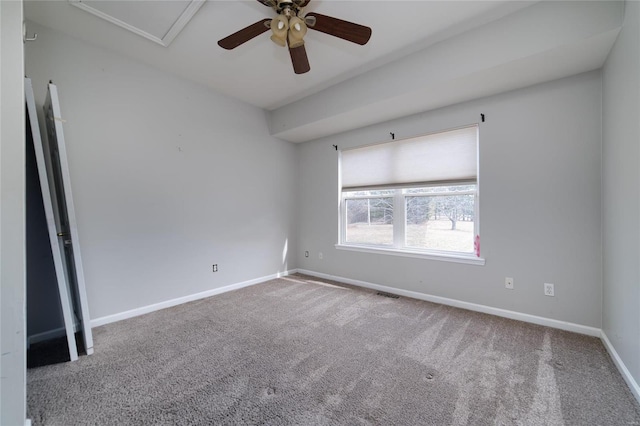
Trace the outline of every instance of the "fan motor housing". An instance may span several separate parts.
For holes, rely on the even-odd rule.
[[[294,2],[293,0],[278,0],[277,4],[277,8],[278,10],[282,10],[286,8],[290,8],[292,7],[296,8],[297,6]]]

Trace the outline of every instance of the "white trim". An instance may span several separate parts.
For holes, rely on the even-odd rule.
[[[603,330],[601,332],[601,340],[603,341],[604,345],[612,359],[614,363],[620,372],[623,378],[629,387],[636,400],[640,403],[640,387],[631,374]]]
[[[396,248],[404,246],[406,237],[406,222],[407,218],[406,199],[402,188],[395,188],[393,195],[393,204],[394,208],[398,213],[393,215],[392,220],[393,218],[392,232],[393,244]],[[346,239],[342,241],[346,243]]]
[[[193,301],[205,298],[257,284],[292,274],[298,271],[294,269],[265,276],[254,279],[217,288],[194,294],[173,299],[154,304],[141,307],[115,314],[109,315],[91,320],[91,327],[96,327],[130,318]]]
[[[31,426],[32,422],[31,424],[31,419],[25,419],[25,426]]]
[[[363,281],[340,277],[308,270],[298,269],[299,273],[349,284],[412,298],[455,307],[521,321],[525,322],[597,337],[601,337],[601,330],[597,328],[526,314],[478,304],[472,303],[401,289],[371,283]]]
[[[390,255],[404,257],[451,262],[468,264],[484,266],[486,262],[484,258],[478,257],[472,254],[467,255],[463,254],[455,254],[443,252],[442,254],[429,253],[425,253],[403,249],[373,247],[341,244],[335,244],[335,249],[369,253]]]
[[[49,82],[46,108],[45,111],[50,111],[52,122],[47,121],[47,127],[52,126],[55,131],[55,140],[49,140],[49,145],[57,144],[58,156],[62,187],[66,211],[66,217],[71,243],[73,262],[69,262],[67,255],[63,255],[64,264],[68,268],[72,268],[75,275],[76,300],[78,304],[82,332],[88,355],[92,353],[93,343],[91,328],[87,326],[90,319],[80,242],[72,191],[69,162],[66,147],[67,143],[64,134],[62,115],[57,88],[55,84]],[[75,284],[71,276],[67,274],[67,281],[70,288]],[[58,231],[65,231],[63,224],[58,222]],[[58,210],[56,216],[61,220],[62,210]],[[75,307],[73,301],[70,306]],[[70,337],[75,341],[75,336]]]
[[[68,0],[70,4],[114,24],[161,45],[167,47],[184,28],[195,14],[205,2],[205,0],[192,0],[183,13],[179,16],[165,35],[161,38],[123,21],[97,9],[85,3],[81,0]]]
[[[206,0],[192,0],[189,5],[175,22],[169,30],[162,39],[163,44],[166,48],[175,38],[186,26],[196,13],[204,4]]]

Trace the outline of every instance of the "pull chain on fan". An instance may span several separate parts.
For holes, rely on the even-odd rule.
[[[229,51],[271,29],[271,40],[281,46],[288,46],[295,74],[300,74],[308,72],[310,68],[304,44],[304,38],[309,28],[358,44],[363,45],[367,43],[371,36],[371,28],[328,16],[314,13],[310,13],[302,17],[302,8],[306,6],[310,0],[257,0],[261,3],[273,9],[278,15],[272,19],[264,19],[244,28],[233,34],[218,41],[219,46]]]

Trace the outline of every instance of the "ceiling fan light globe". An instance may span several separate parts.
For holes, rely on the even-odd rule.
[[[289,27],[289,22],[285,16],[279,15],[273,19],[272,19],[270,27],[272,32],[271,39],[273,42],[281,46],[286,46],[286,39]]]
[[[270,38],[273,42],[280,46],[284,47],[286,44],[285,38],[282,38],[273,34],[272,34]]]
[[[288,34],[289,43],[289,47],[292,48],[298,47],[304,45],[304,37],[307,31],[307,27],[304,21],[298,17],[294,15],[290,20],[289,24],[290,26]]]

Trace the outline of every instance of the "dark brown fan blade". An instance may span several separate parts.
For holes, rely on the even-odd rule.
[[[230,35],[229,36],[218,41],[218,45],[223,48],[229,50],[233,49],[248,41],[269,30],[269,27],[265,24],[270,22],[272,19],[264,19],[242,29],[235,33]]]
[[[295,48],[289,48],[289,50],[295,74],[302,74],[310,71],[310,67],[304,44],[300,46]]]
[[[258,0],[259,2],[268,7],[274,7],[276,3],[274,0]]]
[[[313,26],[310,25],[307,27],[357,44],[364,45],[369,41],[372,32],[371,28],[332,17],[315,13],[310,13],[305,16],[308,17],[315,17],[316,22]]]

